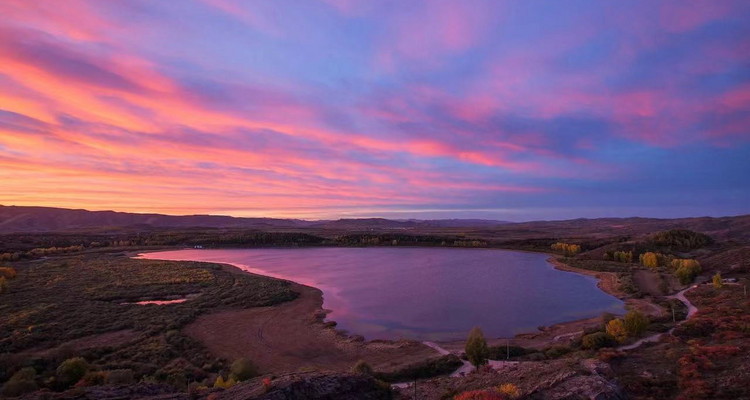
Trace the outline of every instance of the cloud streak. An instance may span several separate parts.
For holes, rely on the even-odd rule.
[[[395,4],[348,1],[309,2],[290,7],[275,3],[204,0],[179,3],[71,1],[65,8],[11,0],[0,4],[0,59],[0,177],[3,183],[0,204],[39,205],[179,213],[235,211],[247,215],[290,215],[314,218],[399,210],[441,210],[446,217],[476,210],[479,216],[502,218],[506,210],[537,210],[539,219],[571,215],[562,208],[581,209],[593,199],[605,210],[660,209],[647,193],[669,196],[687,208],[715,214],[727,209],[750,211],[750,185],[742,171],[750,168],[750,74],[749,7],[742,2],[660,2],[605,3],[582,1],[566,7],[560,4],[430,1]],[[683,175],[709,176],[712,185],[689,188],[716,193],[715,198],[695,197],[695,204],[684,205],[685,185],[664,167],[679,164]],[[696,165],[679,162],[687,157],[707,161]],[[630,197],[633,187],[646,193]]]

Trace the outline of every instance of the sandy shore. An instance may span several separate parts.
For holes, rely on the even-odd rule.
[[[555,269],[577,273],[594,277],[598,279],[597,286],[599,288],[603,291],[618,298],[623,299],[627,295],[619,289],[620,284],[616,273],[612,272],[605,272],[595,271],[572,267],[559,261],[555,256],[552,256],[546,260],[555,267]]]
[[[363,360],[379,371],[387,371],[440,355],[435,350],[417,341],[374,341],[366,342],[355,336],[349,337],[338,332],[323,320],[324,314],[322,293],[319,289],[292,282],[292,289],[300,295],[297,299],[277,306],[223,311],[202,315],[183,329],[186,334],[201,342],[215,355],[230,360],[244,357],[252,360],[262,373],[277,373],[313,370],[349,371],[358,360]],[[224,269],[233,273],[252,274],[230,264],[221,264]]]

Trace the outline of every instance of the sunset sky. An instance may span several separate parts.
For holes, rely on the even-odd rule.
[[[182,214],[331,218],[339,217],[545,219],[634,215],[663,217],[750,214],[750,1],[370,1],[366,0],[274,1],[195,0],[191,1],[50,1],[2,0],[0,12],[0,204]]]

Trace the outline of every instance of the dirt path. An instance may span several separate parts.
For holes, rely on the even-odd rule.
[[[690,319],[699,310],[685,297],[685,293],[697,287],[696,284],[679,292],[674,295],[668,296],[666,298],[674,298],[679,300],[687,306],[688,310],[687,316],[685,320],[679,322],[677,325],[680,325]],[[645,343],[657,342],[661,339],[662,335],[671,334],[674,330],[676,326],[665,333],[659,333],[641,339],[629,345],[621,346],[616,349],[621,350],[630,350],[638,347]]]

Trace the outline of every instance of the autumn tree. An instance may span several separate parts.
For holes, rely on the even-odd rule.
[[[713,276],[712,281],[714,288],[718,289],[722,288],[723,284],[722,278],[720,272],[718,272]]]
[[[616,261],[624,263],[632,263],[633,259],[633,252],[631,251],[616,251],[613,255],[613,259]]]
[[[478,368],[479,367],[487,363],[489,351],[487,343],[482,331],[480,327],[474,327],[470,332],[465,347],[465,352],[471,364]]]
[[[656,253],[652,252],[647,252],[640,255],[639,258],[640,263],[650,269],[654,270],[658,269],[659,265],[659,260]]]
[[[563,253],[566,256],[572,256],[578,254],[581,250],[581,246],[576,244],[572,244],[561,242],[557,242],[551,246],[552,250]]]
[[[673,259],[670,265],[674,271],[674,275],[679,279],[682,284],[688,284],[692,282],[701,270],[701,267],[698,261],[693,259]]]
[[[622,319],[613,319],[607,323],[606,328],[606,333],[613,337],[620,343],[624,342],[628,335],[623,321]]]

